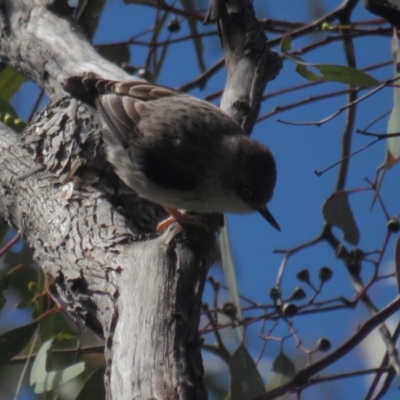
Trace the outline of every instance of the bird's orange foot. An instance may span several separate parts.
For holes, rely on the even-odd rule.
[[[188,225],[193,226],[201,230],[208,232],[210,227],[202,221],[200,216],[189,215],[185,213],[183,213],[178,210],[168,207],[164,207],[171,216],[164,220],[159,223],[157,227],[157,232],[161,233],[165,232],[168,227],[174,222],[178,222],[183,225]]]

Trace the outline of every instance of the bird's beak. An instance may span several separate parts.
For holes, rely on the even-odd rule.
[[[279,231],[281,231],[281,230],[277,222],[271,213],[268,209],[266,205],[260,205],[262,206],[257,206],[253,208],[260,213],[273,227]]]

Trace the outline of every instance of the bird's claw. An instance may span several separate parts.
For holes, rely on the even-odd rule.
[[[177,222],[183,225],[187,225],[192,226],[200,230],[207,232],[209,231],[208,225],[204,222],[200,216],[196,216],[183,213],[178,210],[168,207],[164,207],[171,216],[164,220],[159,223],[157,227],[157,232],[164,233],[167,229],[172,223]]]

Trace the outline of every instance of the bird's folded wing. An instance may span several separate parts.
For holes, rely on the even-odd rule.
[[[139,123],[142,113],[146,107],[144,103],[166,97],[181,95],[181,92],[161,86],[135,81],[120,82],[111,80],[102,79],[91,73],[87,73],[81,76],[74,76],[69,78],[65,81],[64,90],[70,93],[75,97],[98,109],[102,115],[112,133],[124,148],[129,148],[129,144],[135,132],[135,127]]]

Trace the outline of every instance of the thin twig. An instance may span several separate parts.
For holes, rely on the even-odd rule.
[[[375,94],[384,88],[390,85],[394,82],[400,79],[400,77],[390,79],[384,82],[377,87],[358,99],[345,105],[345,106],[339,108],[336,112],[325,118],[321,120],[312,122],[294,122],[279,120],[278,121],[285,124],[294,125],[299,125],[303,126],[310,125],[320,126],[331,120],[340,114],[344,111],[356,105],[365,100],[371,96]]]
[[[330,354],[311,365],[297,372],[294,378],[289,382],[277,388],[272,390],[266,394],[259,397],[255,400],[272,400],[289,392],[300,388],[306,386],[310,378],[319,372],[343,357],[358,345],[379,325],[400,309],[400,297],[397,297],[396,299],[376,314],[362,324],[354,335]]]

